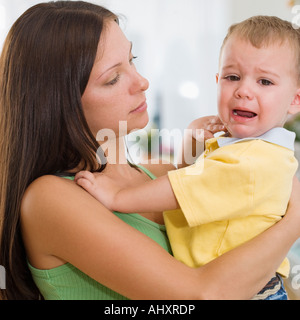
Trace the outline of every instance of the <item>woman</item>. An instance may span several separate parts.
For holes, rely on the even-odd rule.
[[[1,174],[0,193],[1,240],[0,264],[7,270],[6,289],[1,292],[4,299],[122,299],[249,299],[260,290],[274,273],[292,244],[300,235],[300,219],[299,182],[295,181],[291,204],[285,218],[273,227],[248,243],[228,253],[199,269],[192,269],[175,260],[172,256],[162,223],[162,215],[157,219],[156,213],[124,215],[110,212],[74,182],[72,177],[80,170],[102,171],[125,186],[135,185],[165,173],[171,166],[149,166],[148,170],[125,164],[120,136],[108,142],[115,146],[117,163],[98,164],[95,154],[99,148],[96,138],[98,130],[105,128],[118,133],[120,121],[126,121],[128,130],[144,127],[148,121],[145,92],[148,87],[148,81],[138,74],[132,61],[131,45],[119,28],[116,16],[102,7],[82,2],[56,2],[37,5],[24,13],[13,26],[6,40],[1,59],[0,102],[1,108],[0,131]]]

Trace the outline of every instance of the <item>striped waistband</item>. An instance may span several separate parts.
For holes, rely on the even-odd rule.
[[[251,299],[254,300],[265,300],[269,297],[276,294],[283,286],[282,280],[280,276],[278,275],[276,275],[276,276],[272,278],[262,290]]]

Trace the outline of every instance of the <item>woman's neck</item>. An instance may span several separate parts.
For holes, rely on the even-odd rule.
[[[127,164],[127,160],[125,144],[123,136],[122,138],[110,139],[105,142],[101,144],[101,148],[104,153],[106,157],[107,164],[110,165],[120,165]]]
[[[128,163],[127,158],[126,146],[125,144],[124,137],[119,138],[107,140],[106,142],[101,144],[101,148],[104,153],[105,154],[107,163],[106,162],[106,167],[105,171],[108,172],[112,172],[112,171],[120,175],[125,175],[126,177],[126,172],[132,170],[132,169]]]

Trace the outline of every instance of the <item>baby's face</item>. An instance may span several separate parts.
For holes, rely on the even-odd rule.
[[[223,49],[220,59],[220,71],[218,77],[218,106],[219,116],[232,136],[239,138],[252,137],[260,136],[267,131],[275,127],[283,127],[289,113],[294,114],[300,111],[300,91],[295,70],[295,56],[294,51],[288,43],[280,44],[274,44],[260,48],[255,47],[249,42],[233,36],[228,40]]]

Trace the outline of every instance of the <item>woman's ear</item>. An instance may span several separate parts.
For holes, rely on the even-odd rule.
[[[289,110],[289,114],[295,115],[296,114],[300,112],[300,87],[297,91],[293,101],[290,106]]]

